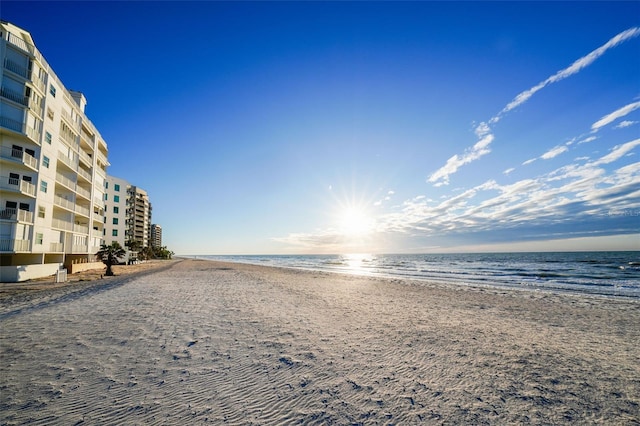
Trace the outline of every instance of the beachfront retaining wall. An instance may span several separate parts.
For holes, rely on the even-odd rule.
[[[0,282],[19,282],[42,277],[54,275],[62,266],[62,263],[49,263],[45,264],[22,265],[12,266],[0,266]]]

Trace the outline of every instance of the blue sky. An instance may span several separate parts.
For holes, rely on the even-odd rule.
[[[640,249],[640,2],[237,2],[4,2],[1,17],[31,32],[39,49],[68,89],[83,91],[88,100],[87,114],[109,144],[109,172],[147,190],[153,204],[153,221],[163,226],[164,243],[178,254],[500,251],[509,250]]]

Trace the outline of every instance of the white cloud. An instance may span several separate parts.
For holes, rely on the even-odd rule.
[[[604,44],[587,55],[580,58],[568,67],[560,71],[533,87],[519,94],[495,117],[490,120],[490,123],[498,122],[502,115],[525,103],[534,94],[543,88],[550,84],[555,83],[568,77],[575,74],[592,63],[601,56],[608,50],[627,40],[640,35],[640,27],[634,27],[623,32],[617,35]]]
[[[634,27],[618,34],[603,45],[587,55],[580,58],[568,67],[556,73],[537,85],[519,94],[501,111],[487,122],[482,122],[475,128],[475,134],[480,140],[470,148],[466,149],[462,155],[455,154],[447,160],[446,164],[429,176],[428,181],[438,187],[449,184],[450,175],[456,173],[461,166],[472,162],[491,152],[489,146],[494,139],[489,124],[497,123],[506,113],[524,103],[537,92],[548,85],[557,82],[578,72],[592,63],[610,49],[627,40],[640,35],[640,27]]]
[[[551,159],[567,151],[568,150],[567,146],[563,145],[561,145],[553,148],[540,156],[540,159]]]
[[[597,137],[595,136],[590,136],[584,139],[579,141],[578,144],[581,144],[591,142],[597,139]]]
[[[534,159],[530,159],[523,162],[522,165],[527,165],[532,163],[536,161],[538,159],[536,158],[532,158]]]
[[[635,102],[622,107],[615,111],[603,117],[591,126],[592,131],[595,132],[604,126],[611,123],[617,119],[622,117],[639,108],[640,108],[640,100],[639,102]]]
[[[514,171],[516,169],[512,167],[513,168],[509,168],[503,171],[503,174],[508,175]]]
[[[640,139],[636,139],[621,145],[616,146],[612,149],[610,153],[602,157],[598,160],[592,163],[594,165],[608,164],[613,162],[621,158],[634,148],[640,145]]]
[[[634,125],[638,123],[638,121],[636,121],[624,120],[614,127],[617,129],[628,127]]]
[[[434,183],[436,186],[449,185],[449,176],[457,171],[462,166],[476,160],[485,155],[491,152],[489,148],[490,143],[493,141],[494,137],[492,134],[487,134],[471,148],[467,148],[461,156],[455,155],[449,158],[446,164],[431,175],[428,179],[428,181]]]

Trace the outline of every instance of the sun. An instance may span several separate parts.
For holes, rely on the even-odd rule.
[[[341,234],[348,237],[365,236],[373,232],[375,223],[374,219],[363,209],[354,207],[347,207],[341,214],[339,221],[339,230]]]

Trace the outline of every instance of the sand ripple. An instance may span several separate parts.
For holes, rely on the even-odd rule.
[[[189,260],[177,263],[171,268],[105,288],[94,288],[72,296],[33,300],[1,317],[0,414],[1,424],[208,424],[451,424],[562,423],[640,424],[640,304],[633,302],[572,296],[452,288],[445,286]]]

